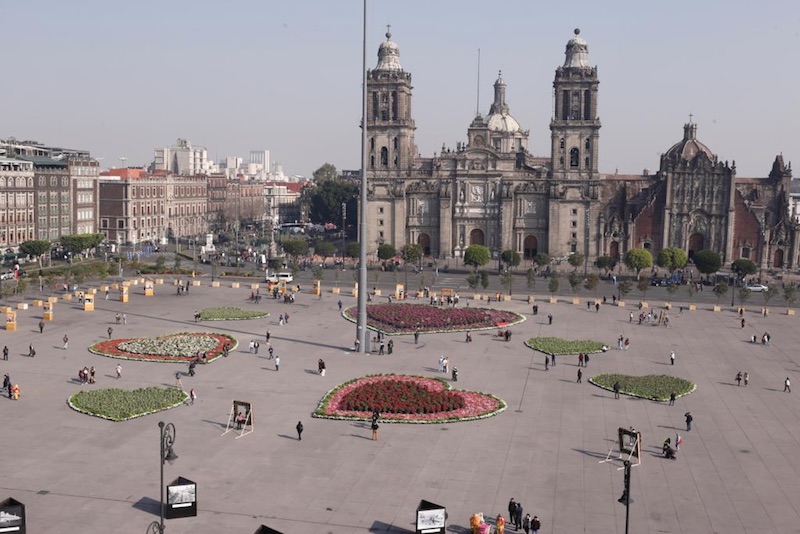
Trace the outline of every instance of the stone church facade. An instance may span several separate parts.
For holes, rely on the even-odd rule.
[[[478,114],[467,128],[467,141],[457,143],[454,150],[445,146],[431,157],[421,157],[414,142],[411,75],[401,67],[399,50],[388,31],[378,50],[378,65],[367,73],[367,112],[368,250],[373,255],[382,242],[400,248],[409,243],[419,243],[430,258],[459,258],[470,244],[486,245],[495,257],[507,249],[518,251],[524,259],[532,259],[539,251],[559,260],[579,251],[591,261],[602,254],[621,259],[630,248],[647,248],[655,255],[664,247],[681,247],[691,255],[707,248],[721,254],[725,262],[748,257],[762,268],[789,269],[798,266],[798,226],[790,215],[791,166],[777,156],[766,178],[737,178],[735,162],[722,161],[697,138],[697,125],[690,120],[684,127],[683,138],[661,156],[658,172],[637,175],[603,174],[598,169],[601,122],[598,117],[598,68],[589,65],[588,46],[577,30],[566,46],[564,64],[556,69],[553,85],[555,107],[550,123],[551,149],[549,156],[534,156],[528,152],[529,133],[511,116],[501,73],[494,83],[494,99],[487,115]]]

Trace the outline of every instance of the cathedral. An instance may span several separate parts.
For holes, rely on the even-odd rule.
[[[515,250],[527,261],[541,251],[558,260],[580,252],[591,262],[600,255],[621,259],[629,249],[644,248],[656,255],[665,247],[680,247],[690,255],[706,249],[720,253],[725,263],[744,257],[755,262],[761,269],[795,269],[798,261],[798,226],[790,215],[791,166],[777,155],[767,177],[737,178],[735,161],[722,161],[697,138],[697,125],[691,119],[683,128],[683,138],[662,154],[657,172],[633,175],[601,173],[598,167],[601,124],[598,115],[598,68],[589,64],[588,46],[577,28],[566,46],[564,63],[556,69],[553,84],[555,108],[550,122],[551,148],[548,156],[534,156],[528,152],[529,133],[512,117],[501,72],[494,84],[494,98],[487,115],[477,114],[467,129],[467,140],[430,157],[421,157],[414,142],[415,124],[411,111],[412,92],[411,75],[401,67],[399,48],[388,31],[378,50],[378,65],[367,72],[367,143],[368,225],[366,232],[369,254],[374,254],[381,243],[393,244],[398,250],[409,243],[419,243],[427,257],[444,259],[461,257],[468,245],[485,245],[496,259],[505,250]]]

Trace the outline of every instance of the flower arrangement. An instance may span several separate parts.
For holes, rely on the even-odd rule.
[[[200,319],[204,321],[240,320],[255,319],[264,318],[269,316],[268,312],[257,310],[249,310],[233,307],[213,307],[200,310]]]
[[[450,384],[442,379],[417,376],[387,374],[362,377],[343,383],[327,393],[311,416],[319,418],[346,420],[370,420],[375,409],[379,412],[381,421],[396,423],[445,423],[480,419],[493,416],[507,408],[506,403],[493,395],[482,393],[450,389]]]
[[[71,396],[68,401],[70,407],[79,412],[114,421],[123,421],[169,409],[184,403],[188,397],[187,393],[177,388],[149,387],[130,391],[115,388],[85,391],[80,392]]]
[[[529,347],[535,350],[548,354],[553,355],[584,354],[601,352],[604,344],[600,342],[589,340],[570,340],[553,337],[538,337],[529,339],[524,343]]]
[[[179,333],[151,338],[117,339],[100,341],[90,346],[88,350],[93,353],[114,358],[145,361],[186,363],[194,359],[197,353],[205,353],[207,363],[220,357],[226,344],[230,344],[230,350],[234,349],[238,343],[232,336],[222,334],[198,332],[200,333]]]
[[[439,307],[422,304],[393,303],[367,305],[367,320],[369,328],[382,331],[388,334],[409,334],[418,331],[424,333],[444,332],[487,329],[495,328],[500,324],[508,326],[523,322],[525,317],[514,312],[483,308],[461,308]],[[357,311],[355,307],[349,307],[342,313],[346,319],[356,322]]]
[[[685,396],[695,391],[696,385],[688,380],[668,375],[655,375],[635,376],[619,374],[600,374],[590,378],[589,383],[613,392],[614,383],[618,382],[620,386],[620,393],[632,396],[658,401],[665,401],[669,400],[671,393],[675,392],[677,397]]]

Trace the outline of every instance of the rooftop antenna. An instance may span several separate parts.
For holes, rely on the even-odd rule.
[[[126,163],[126,162],[128,158],[126,157],[118,157],[118,159],[121,163],[122,167],[120,168],[127,168]]]
[[[476,110],[476,116],[480,114],[480,47],[477,50],[477,89]]]

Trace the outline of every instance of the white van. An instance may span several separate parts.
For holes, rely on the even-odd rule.
[[[289,272],[280,272],[278,273],[266,274],[265,279],[266,282],[275,283],[282,281],[286,283],[291,283],[293,280],[293,275]]]

